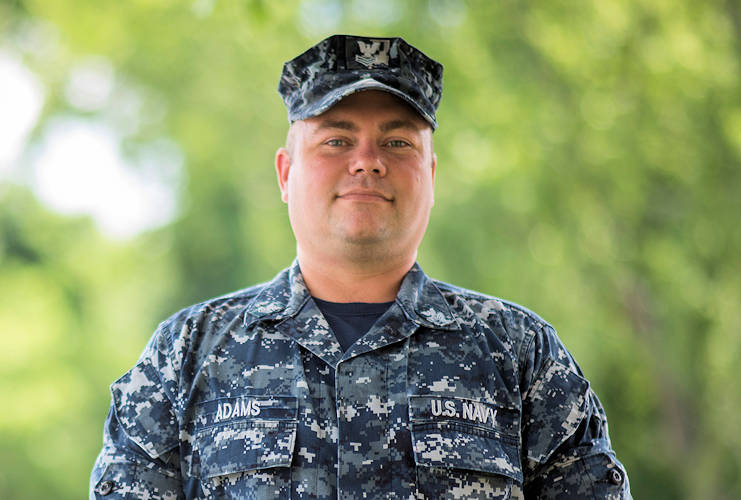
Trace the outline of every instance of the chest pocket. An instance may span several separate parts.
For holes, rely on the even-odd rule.
[[[237,398],[226,398],[200,403],[197,407],[194,446],[191,475],[200,478],[204,492],[208,497],[221,498],[270,498],[284,498],[290,494],[290,470],[297,429],[297,398],[292,396],[256,396],[247,395]]]
[[[518,434],[519,422],[519,412],[515,409],[503,408],[487,402],[458,398],[434,396],[411,396],[409,400],[409,408],[413,450],[416,467],[418,496],[427,499],[506,499],[512,496],[513,483],[522,484],[522,479]]]

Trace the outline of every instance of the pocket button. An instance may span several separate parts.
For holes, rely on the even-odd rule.
[[[609,476],[610,482],[611,482],[615,485],[620,485],[622,482],[622,475],[620,471],[616,469],[612,469]]]
[[[104,496],[108,495],[113,491],[114,487],[114,482],[109,480],[106,480],[99,485],[98,492],[100,495]]]

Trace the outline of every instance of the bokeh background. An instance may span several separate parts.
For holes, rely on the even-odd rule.
[[[432,276],[522,303],[552,322],[606,406],[614,448],[628,469],[636,499],[741,499],[741,111],[741,8],[735,0],[469,1],[193,0],[1,0],[0,17],[0,499],[84,499],[109,402],[108,385],[132,365],[158,322],[186,305],[268,279],[293,260],[295,247],[274,177],[273,156],[287,129],[285,110],[275,89],[283,62],[329,34],[399,35],[445,64],[444,91],[435,139],[438,158],[436,203],[419,261]]]

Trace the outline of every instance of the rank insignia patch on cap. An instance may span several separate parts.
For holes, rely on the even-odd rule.
[[[390,50],[391,44],[389,39],[362,39],[348,36],[345,41],[346,57],[348,67],[364,67],[368,69],[381,68],[385,68],[390,66]]]

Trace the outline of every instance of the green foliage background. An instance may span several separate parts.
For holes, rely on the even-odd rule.
[[[734,0],[469,1],[439,0],[382,1],[140,0],[117,2],[106,0],[17,0],[0,2],[0,47],[17,54],[46,86],[46,102],[29,147],[57,115],[109,120],[104,111],[86,114],[70,107],[62,93],[71,66],[85,56],[102,56],[113,64],[118,85],[136,88],[144,103],[138,124],[124,133],[124,153],[131,155],[162,136],[176,142],[185,157],[179,216],[173,223],[124,242],[103,238],[88,218],[59,216],[44,208],[25,185],[3,181],[0,192],[0,498],[85,498],[89,471],[100,446],[102,426],[108,407],[107,385],[130,367],[158,322],[185,305],[270,278],[294,258],[294,244],[274,178],[273,155],[287,129],[284,108],[275,90],[282,62],[333,32],[402,36],[445,64],[445,88],[435,140],[439,160],[435,209],[419,261],[434,277],[526,304],[554,324],[600,395],[609,416],[613,446],[629,471],[636,499],[741,499],[741,395],[738,372],[741,347],[741,16]],[[44,43],[20,43],[38,29],[55,34]]]

